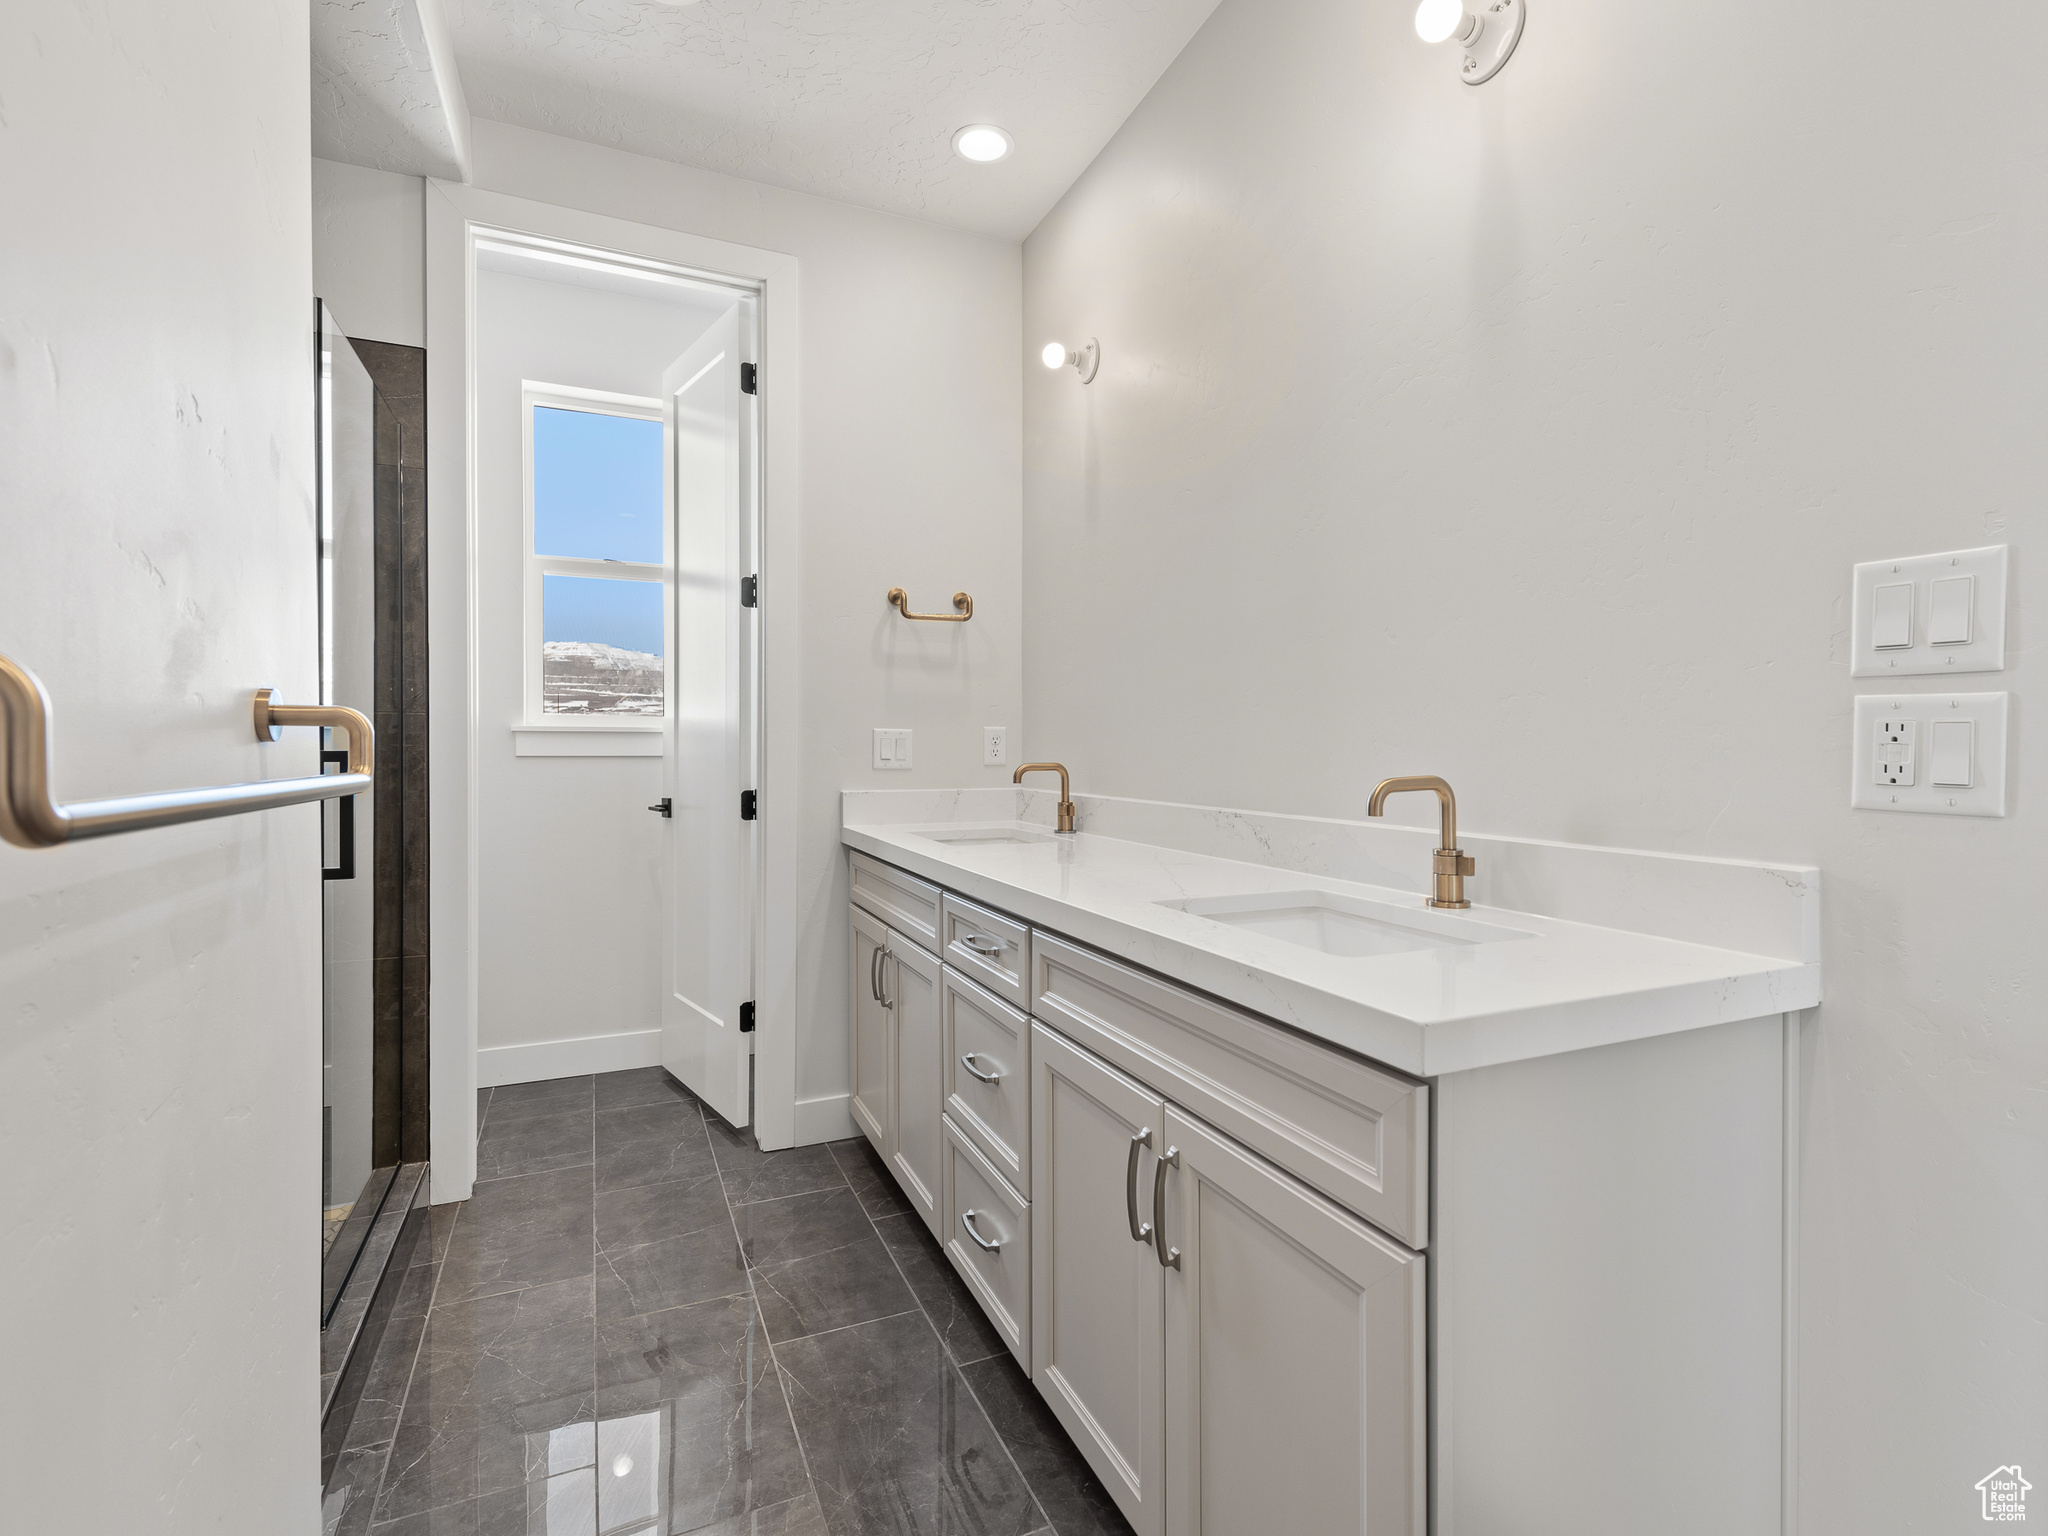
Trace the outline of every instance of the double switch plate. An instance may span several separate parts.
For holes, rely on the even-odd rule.
[[[2002,693],[1941,693],[1858,696],[1855,700],[1855,746],[1851,804],[1858,808],[1961,816],[2004,817],[2008,694]]]
[[[2007,546],[2001,545],[1948,553],[1858,564],[1853,572],[1852,675],[1862,677],[1965,673],[2003,670],[2004,658]]]

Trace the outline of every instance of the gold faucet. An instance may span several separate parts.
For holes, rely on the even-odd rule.
[[[1073,833],[1075,809],[1070,797],[1068,772],[1064,765],[1054,762],[1027,764],[1019,767],[1013,776],[1013,784],[1020,783],[1026,773],[1036,771],[1054,771],[1060,775],[1061,787],[1056,830],[1061,833]]]
[[[1433,875],[1434,893],[1427,902],[1429,907],[1462,909],[1470,906],[1463,889],[1463,877],[1475,873],[1475,862],[1457,847],[1456,805],[1452,787],[1442,778],[1435,776],[1409,776],[1384,779],[1373,789],[1368,808],[1368,816],[1382,817],[1386,800],[1391,794],[1408,791],[1433,791],[1439,799],[1441,816],[1440,845],[1433,854]]]

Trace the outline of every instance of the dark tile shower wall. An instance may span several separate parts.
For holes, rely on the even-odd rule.
[[[375,800],[376,848],[373,928],[375,1013],[373,1159],[378,1166],[428,1158],[429,891],[427,747],[426,495],[425,352],[422,348],[359,340],[353,344],[378,389],[375,513],[377,660],[375,725],[379,750]]]

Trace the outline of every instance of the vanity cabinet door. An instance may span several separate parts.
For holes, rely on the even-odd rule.
[[[1164,1123],[1162,1210],[1153,1215],[1170,1261],[1165,1294],[1165,1445],[1169,1536],[1262,1536],[1284,1510],[1284,1528],[1329,1536],[1421,1536],[1426,1529],[1424,1257],[1372,1230],[1242,1145],[1168,1106]]]
[[[888,948],[888,929],[858,905],[850,907],[850,1110],[854,1120],[886,1163],[894,1159],[895,1141],[893,1020],[883,1002],[882,958]]]
[[[1032,1190],[1031,1349],[1033,1381],[1140,1536],[1162,1536],[1164,1529],[1164,1275],[1149,1241],[1151,1182],[1165,1114],[1161,1098],[1048,1029],[1032,1026]],[[1143,1219],[1145,1237],[1133,1238],[1133,1225]]]
[[[893,1022],[895,1139],[890,1161],[900,1186],[936,1237],[943,1241],[941,1207],[944,1149],[942,1126],[944,1086],[940,963],[930,954],[891,930],[880,972],[883,979],[884,1004]]]

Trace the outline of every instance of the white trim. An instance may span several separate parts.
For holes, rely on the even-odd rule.
[[[794,1145],[810,1145],[822,1142],[847,1139],[860,1133],[850,1110],[851,1096],[849,1092],[795,1101],[793,1119]]]
[[[661,757],[663,750],[663,734],[660,727],[603,725],[573,723],[512,726],[515,757]]]
[[[1781,1335],[1781,1536],[1797,1536],[1799,1522],[1800,1428],[1799,1417],[1800,1235],[1802,1033],[1803,1013],[1795,1012],[1783,1015],[1783,1124],[1781,1233],[1783,1284]]]
[[[472,232],[535,250],[572,245],[633,254],[656,266],[759,295],[762,447],[760,665],[764,761],[761,788],[762,960],[757,999],[755,1132],[766,1150],[797,1145],[796,1042],[800,714],[798,593],[800,392],[798,260],[785,254],[429,179],[427,232],[427,330],[430,352],[431,524],[432,769],[434,966],[432,1084],[434,1200],[467,1198],[475,1169],[477,840],[475,782],[479,737],[474,634],[474,452],[466,406],[474,391],[473,320],[475,273]],[[810,1111],[804,1140],[830,1139],[812,1124],[822,1113]]]
[[[483,1048],[476,1053],[476,1079],[479,1088],[556,1079],[660,1065],[661,1030],[655,1029]]]

